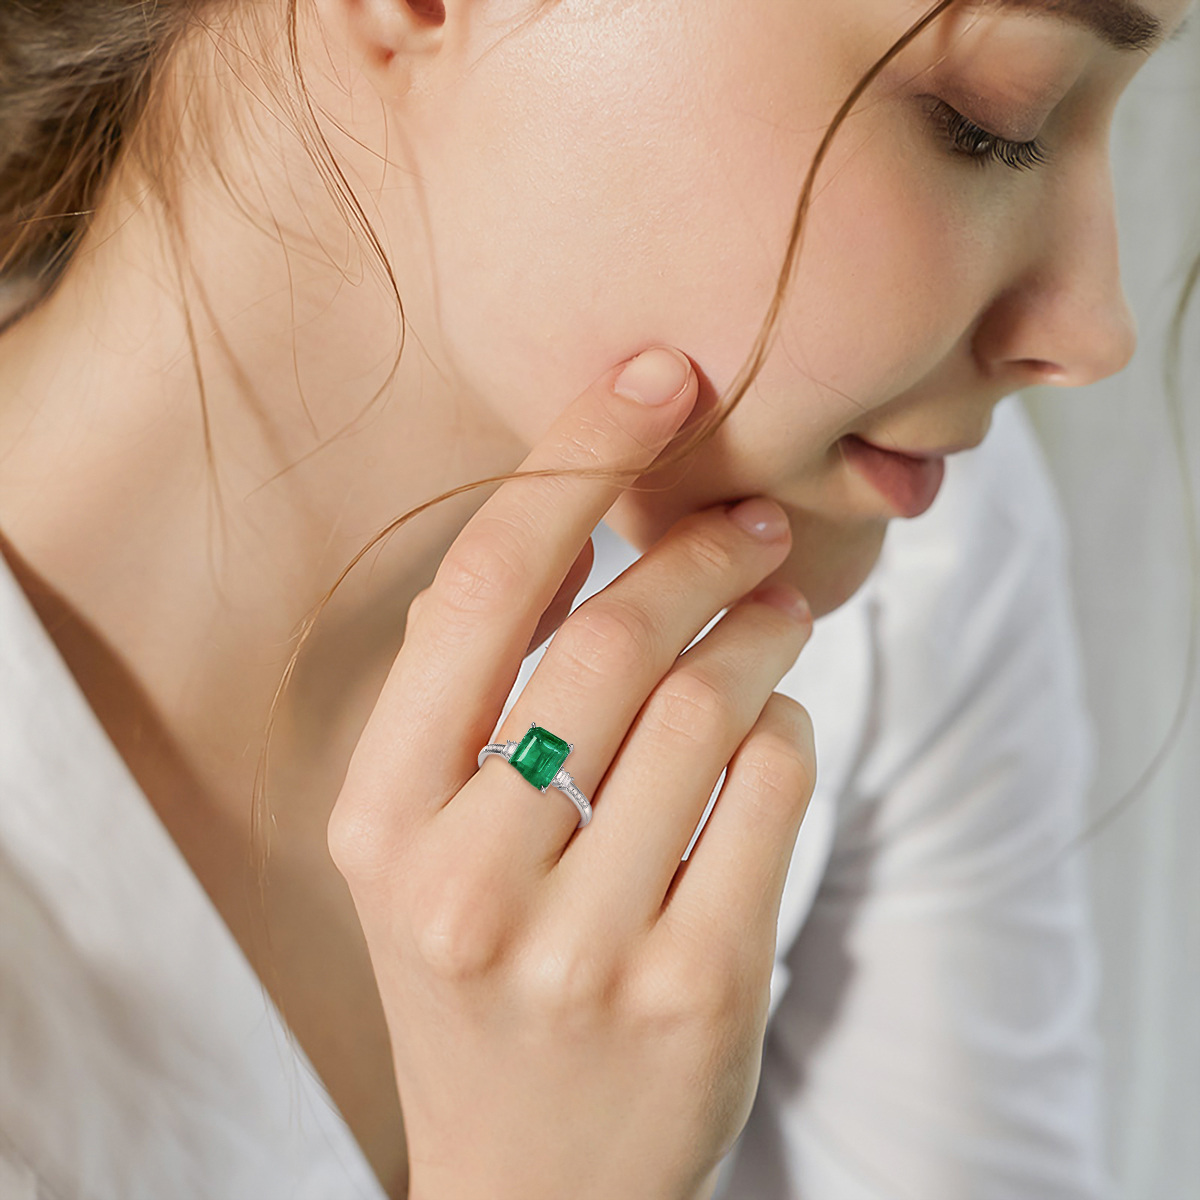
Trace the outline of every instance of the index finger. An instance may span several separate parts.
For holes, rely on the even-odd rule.
[[[404,639],[350,762],[368,797],[395,799],[396,781],[405,783],[405,814],[438,811],[478,769],[477,755],[490,738],[517,677],[533,632],[587,539],[628,484],[648,470],[692,408],[699,385],[688,358],[672,348],[654,347],[604,374],[563,411],[521,464],[519,471],[584,467],[628,468],[627,481],[555,475],[504,481],[468,521],[442,560],[433,581],[410,610]]]

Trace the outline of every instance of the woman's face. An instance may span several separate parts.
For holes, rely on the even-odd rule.
[[[459,382],[524,443],[536,443],[560,409],[609,366],[657,341],[681,347],[700,368],[699,412],[711,408],[740,372],[773,296],[802,180],[834,111],[867,68],[930,5],[928,0],[568,0],[518,29],[530,0],[448,6],[463,40],[397,102],[409,165],[418,175],[432,292],[426,315]],[[692,468],[641,480],[667,489],[625,493],[607,523],[643,550],[686,513],[732,497],[765,492],[789,510],[795,544],[774,576],[799,585],[820,614],[845,601],[867,576],[894,510],[844,459],[840,440],[851,433],[903,451],[965,448],[983,439],[996,401],[1028,383],[1084,384],[1122,369],[1135,349],[1135,329],[1120,286],[1108,149],[1112,109],[1147,53],[1116,48],[1068,14],[1120,12],[1120,0],[994,2],[952,9],[887,66],[839,133],[820,173],[801,254],[769,357],[756,383]],[[1047,161],[1021,168],[954,148],[950,108],[1002,139],[1041,142]],[[1187,6],[1184,0],[1140,0],[1170,34]]]

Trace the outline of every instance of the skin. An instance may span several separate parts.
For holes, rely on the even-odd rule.
[[[162,300],[173,287],[146,213],[122,199],[95,231],[77,272],[51,304],[0,340],[3,528],[44,574],[121,649],[160,701],[245,722],[246,663],[278,671],[263,642],[281,639],[370,535],[412,504],[468,479],[513,469],[568,401],[609,366],[658,341],[683,348],[701,372],[700,411],[712,407],[740,370],[772,294],[799,184],[828,117],[865,67],[926,7],[901,0],[851,0],[829,21],[817,0],[758,4],[751,22],[742,2],[565,5],[500,40],[529,9],[523,2],[450,3],[439,25],[398,2],[376,6],[323,0],[301,33],[311,90],[357,141],[326,128],[395,265],[410,333],[395,388],[347,435],[271,485],[266,481],[358,415],[389,366],[396,319],[372,276],[354,288],[314,250],[281,252],[273,223],[251,229],[203,171],[184,194],[191,245],[218,321],[261,400],[261,423],[199,319],[214,445],[231,522],[218,589],[209,576],[202,422],[180,314]],[[693,467],[619,499],[607,521],[642,550],[687,512],[758,491],[780,500],[791,516],[794,550],[774,575],[802,588],[818,616],[848,599],[874,564],[890,516],[885,502],[844,463],[838,439],[851,432],[906,450],[980,441],[997,400],[1028,383],[1088,384],[1125,366],[1136,340],[1120,281],[1106,146],[1113,105],[1145,57],[1108,49],[1092,34],[1042,16],[999,11],[948,16],[896,62],[834,144],[774,349],[749,395]],[[372,574],[352,573],[314,640],[327,695],[340,695],[389,651],[403,599],[422,585],[487,489],[443,504],[393,537]],[[223,163],[235,186],[287,227],[312,228],[335,259],[359,271],[344,225],[302,151],[234,87],[252,147]],[[980,95],[998,133],[1044,137],[1055,162],[1026,172],[951,156],[916,97]],[[1148,7],[1173,28],[1185,6],[1157,0]],[[178,679],[192,679],[190,700],[167,694]],[[122,554],[97,553],[120,528]],[[241,64],[247,86],[265,97],[264,85]]]
[[[248,222],[213,178],[187,115],[178,121],[188,242],[212,312],[193,302],[226,526],[211,534],[204,426],[172,269],[139,191],[122,183],[102,210],[73,271],[51,302],[0,339],[0,523],[11,549],[83,629],[68,658],[97,710],[114,720],[123,679],[200,782],[196,845],[226,829],[229,880],[240,870],[249,788],[263,723],[296,629],[365,540],[405,510],[458,483],[514,469],[572,399],[611,366],[660,341],[683,349],[700,373],[699,412],[712,407],[738,376],[772,296],[800,184],[827,122],[859,75],[928,5],[907,0],[657,0],[656,4],[570,2],[519,29],[527,0],[448,0],[441,21],[430,4],[319,0],[300,28],[301,55],[326,135],[394,265],[409,328],[402,364],[386,397],[335,440],[386,377],[398,338],[394,305],[360,253],[308,156],[280,122],[244,30],[196,41],[179,71],[206,80],[235,68],[242,81],[200,90],[228,128],[233,111],[245,138],[224,136],[222,170],[259,222]],[[875,563],[890,517],[885,501],[844,462],[838,440],[850,433],[907,450],[978,443],[1000,398],[1028,384],[1084,385],[1122,369],[1134,351],[1135,328],[1121,289],[1107,148],[1113,106],[1146,57],[1112,50],[1091,34],[1041,15],[991,11],[947,16],[894,63],[841,133],[822,172],[798,269],[768,362],[738,410],[692,466],[618,498],[607,523],[643,551],[686,514],[738,496],[770,494],[789,512],[793,549],[769,578],[798,585],[820,616],[850,597]],[[404,611],[490,488],[449,500],[406,525],[345,580],[318,623],[293,686],[279,769],[311,785],[281,790],[272,803],[284,842],[317,863],[336,782],[402,639]],[[934,94],[1005,137],[1044,139],[1053,161],[1025,172],[952,155],[919,98]],[[1187,6],[1179,0],[1145,0],[1171,30]],[[307,889],[341,886],[323,864],[304,878]],[[212,329],[224,330],[241,376],[218,349]]]
[[[231,659],[289,624],[372,531],[410,504],[467,478],[513,468],[566,402],[611,364],[658,340],[682,347],[702,372],[701,408],[711,407],[740,369],[773,289],[798,186],[828,116],[863,69],[925,6],[896,0],[852,0],[830,22],[818,2],[760,3],[751,22],[739,0],[689,4],[565,6],[498,42],[528,8],[525,3],[449,4],[444,24],[431,25],[400,3],[374,6],[324,0],[302,33],[313,92],[363,146],[335,133],[333,141],[395,264],[411,335],[387,411],[249,501],[240,498],[355,415],[382,378],[396,330],[376,286],[353,288],[310,254],[289,264],[267,233],[245,226],[207,177],[187,191],[192,243],[213,305],[262,401],[272,436],[264,436],[212,346],[205,346],[210,408],[235,529],[223,583],[239,605],[233,617],[205,580],[203,433],[179,315],[161,302],[172,285],[146,218],[115,207],[72,285],[48,309],[0,341],[6,404],[4,459],[21,477],[4,488],[5,510],[50,574],[112,627],[137,594],[138,626],[171,624],[153,639],[161,671],[178,679],[198,658],[211,678],[213,623]],[[1144,58],[1107,49],[1092,35],[1044,17],[993,13],[948,18],[903,57],[835,144],[775,348],[748,398],[685,479],[673,472],[668,491],[622,497],[608,521],[642,549],[686,512],[735,496],[766,492],[789,508],[796,547],[778,574],[804,589],[819,616],[846,600],[874,563],[888,519],[886,505],[843,463],[837,440],[852,430],[882,444],[914,449],[981,440],[999,398],[1028,383],[1084,384],[1121,369],[1134,351],[1134,325],[1120,287],[1106,147],[1112,105]],[[338,259],[345,227],[303,154],[242,94],[255,150],[231,157],[230,174],[257,206],[261,187],[282,223],[311,224]],[[1022,173],[950,156],[914,96],[979,92],[1013,130],[1051,142],[1056,165]],[[422,517],[388,556],[390,588],[355,589],[356,622],[373,605],[394,615],[404,567],[445,549],[480,495]],[[81,549],[119,521],[132,559],[178,582],[149,613],[139,586]],[[1159,0],[1148,7],[1173,26],[1184,6]],[[175,630],[184,611],[204,636],[181,642]],[[949,52],[937,75],[903,82]],[[42,474],[52,461],[60,481],[47,497]],[[293,369],[292,323],[303,325]],[[86,412],[89,437],[71,434]]]

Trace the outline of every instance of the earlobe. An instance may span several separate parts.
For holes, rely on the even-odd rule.
[[[410,89],[413,69],[419,60],[438,50],[444,40],[446,16],[445,0],[317,0],[323,19],[340,30],[349,49],[371,75],[380,94],[394,98],[405,95]]]

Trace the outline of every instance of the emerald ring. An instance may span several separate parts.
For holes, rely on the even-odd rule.
[[[529,729],[519,742],[490,743],[479,752],[478,764],[481,768],[488,753],[500,755],[510,762],[529,782],[543,793],[551,786],[558,788],[573,802],[580,814],[578,829],[590,822],[592,812],[590,802],[575,785],[571,775],[562,768],[562,763],[573,749],[573,745],[557,737],[545,729],[531,722]]]

